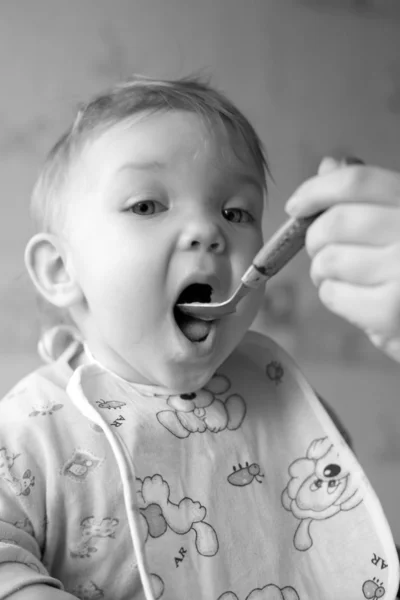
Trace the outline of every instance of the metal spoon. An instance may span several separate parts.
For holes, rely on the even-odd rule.
[[[251,289],[255,289],[281,270],[298,252],[304,245],[305,235],[309,226],[321,213],[301,219],[290,218],[272,237],[257,254],[252,263],[241,279],[240,285],[229,299],[221,303],[202,303],[178,304],[177,307],[185,314],[205,320],[215,320],[235,312],[238,302],[249,293]]]
[[[241,279],[240,285],[229,299],[221,303],[192,303],[177,304],[178,308],[184,313],[190,316],[204,320],[215,320],[235,312],[238,302],[252,290],[257,288],[280,271],[304,246],[306,233],[308,228],[316,218],[325,211],[321,211],[316,214],[303,218],[290,218],[285,222],[256,255],[251,265]],[[360,159],[349,157],[342,161],[343,165],[365,164]]]

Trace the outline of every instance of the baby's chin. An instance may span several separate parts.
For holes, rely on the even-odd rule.
[[[126,337],[127,329],[113,327],[111,331],[103,331],[102,340],[97,336],[93,342],[87,340],[88,347],[97,361],[117,375],[130,382],[145,385],[156,386],[168,389],[172,393],[178,394],[195,392],[204,387],[239,344],[251,324],[257,307],[253,305],[250,310],[240,311],[234,316],[221,320],[205,341],[193,342],[185,338],[171,322],[165,321],[165,327],[154,328],[152,335],[141,337],[140,342]]]
[[[149,364],[145,365],[140,374],[144,377],[143,382],[148,384],[157,386],[168,389],[170,393],[179,394],[196,392],[205,386],[212,378],[216,372],[232,352],[237,345],[237,341],[231,339],[226,343],[221,343],[221,341],[210,355],[196,360],[193,356],[189,357],[181,354],[163,355],[161,352],[156,358],[153,354],[153,361]]]
[[[190,393],[195,392],[206,386],[218,370],[224,363],[236,348],[245,334],[245,330],[239,340],[235,335],[234,339],[231,338],[219,344],[215,352],[208,360],[196,361],[180,361],[164,364],[157,374],[157,384],[170,390],[177,394]]]
[[[105,352],[104,347],[92,345],[86,341],[86,351],[90,353],[84,356],[84,365],[93,360],[122,379],[136,384],[154,386],[168,389],[170,393],[178,394],[195,392],[207,384],[221,365],[234,348],[229,347],[219,348],[217,352],[206,361],[185,360],[183,356],[165,356],[161,351],[158,355],[151,352],[148,360],[142,361],[143,357],[132,356],[130,351],[125,352],[121,349],[117,352],[111,351],[108,346]]]

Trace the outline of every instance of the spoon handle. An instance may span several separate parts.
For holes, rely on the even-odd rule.
[[[286,221],[262,248],[255,257],[252,264],[242,277],[242,283],[248,287],[257,288],[261,282],[270,278],[282,269],[304,246],[306,233],[308,228],[314,220],[320,216],[324,210],[314,215],[302,218],[291,218]]]
[[[259,287],[260,283],[270,278],[282,269],[304,246],[306,233],[308,228],[316,218],[317,218],[325,211],[321,211],[305,218],[292,218],[288,219],[262,248],[253,260],[252,264],[242,277],[241,281],[246,287],[255,288]],[[341,166],[360,165],[365,165],[364,161],[354,156],[348,156],[341,160]]]

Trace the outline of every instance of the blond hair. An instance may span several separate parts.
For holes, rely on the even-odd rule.
[[[175,80],[158,80],[140,76],[135,77],[116,86],[93,98],[79,110],[73,123],[50,151],[33,190],[31,201],[31,215],[36,231],[45,232],[53,232],[60,228],[65,220],[66,201],[63,196],[73,164],[79,157],[81,151],[86,144],[114,125],[127,120],[141,112],[180,110],[188,111],[198,114],[211,129],[234,137],[234,141],[247,151],[256,168],[262,176],[266,190],[266,175],[270,173],[263,144],[251,124],[239,109],[223,94],[212,87],[207,82],[194,77]],[[236,143],[232,143],[233,151]]]

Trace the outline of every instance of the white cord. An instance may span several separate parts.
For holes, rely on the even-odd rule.
[[[156,600],[152,590],[151,583],[147,567],[145,563],[145,554],[142,543],[137,519],[135,519],[134,513],[139,514],[139,509],[136,494],[131,492],[135,489],[135,483],[136,477],[133,463],[126,457],[122,443],[118,436],[113,433],[109,425],[90,403],[83,392],[81,382],[81,375],[84,370],[90,371],[92,365],[82,366],[76,369],[67,386],[67,391],[72,400],[81,413],[89,419],[97,424],[102,428],[113,451],[121,477],[123,489],[124,500],[133,547],[136,555],[138,568],[145,595],[146,600]]]

